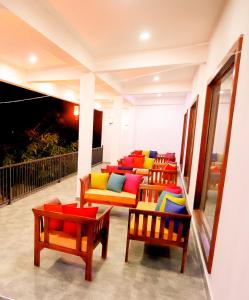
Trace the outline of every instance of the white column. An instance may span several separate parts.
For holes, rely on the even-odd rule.
[[[80,194],[80,183],[79,179],[84,176],[90,173],[91,171],[92,148],[93,128],[93,116],[94,106],[95,84],[95,76],[91,73],[87,73],[89,74],[82,75],[80,79],[80,104],[79,127],[79,138],[78,161],[77,188],[77,198]]]
[[[111,164],[116,165],[117,163],[117,161],[120,157],[120,152],[121,124],[122,112],[123,102],[123,98],[121,97],[117,97],[114,99],[113,106],[113,125],[112,123],[113,128],[112,133],[113,135],[111,143],[111,151],[110,156],[111,160]]]

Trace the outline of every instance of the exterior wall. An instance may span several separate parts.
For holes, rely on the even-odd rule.
[[[200,143],[207,81],[215,75],[220,63],[236,40],[239,38],[240,34],[244,34],[243,48],[242,52],[235,108],[234,112],[229,154],[221,211],[213,263],[212,273],[207,276],[209,285],[213,299],[218,300],[224,299],[229,300],[238,299],[243,300],[248,298],[249,291],[248,287],[249,277],[248,269],[249,263],[249,257],[247,251],[249,244],[249,220],[248,216],[249,206],[249,201],[247,200],[248,180],[247,172],[249,165],[249,143],[248,139],[249,117],[249,86],[248,81],[249,59],[249,21],[248,16],[249,6],[249,2],[245,0],[229,0],[210,41],[209,53],[206,68],[201,67],[198,73],[203,75],[195,77],[197,83],[193,88],[193,94],[200,93],[197,121],[194,155],[191,180],[190,185],[189,202],[193,206],[194,195],[199,155]]]

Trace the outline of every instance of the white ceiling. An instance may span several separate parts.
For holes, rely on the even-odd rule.
[[[49,2],[82,38],[95,57],[103,57],[141,50],[146,50],[168,48],[175,48],[187,45],[202,43],[208,41],[216,23],[222,8],[226,0],[107,0],[103,1],[97,0],[75,0],[71,1],[65,0],[42,0]],[[146,30],[151,32],[151,39],[146,42],[141,42],[138,38],[139,34]]]

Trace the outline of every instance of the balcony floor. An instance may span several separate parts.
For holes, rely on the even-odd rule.
[[[134,241],[130,242],[129,263],[124,263],[127,223],[127,208],[114,208],[111,215],[108,256],[107,260],[103,261],[100,254],[101,247],[99,245],[94,252],[93,265],[93,282],[84,281],[84,263],[80,258],[46,249],[41,252],[41,268],[33,267],[33,219],[32,208],[56,196],[63,202],[73,202],[76,188],[76,175],[59,183],[48,187],[16,202],[11,205],[0,208],[0,295],[14,299],[93,299],[144,299],[171,299],[184,300],[188,299],[195,300],[207,299],[204,282],[192,232],[190,236],[189,249],[185,273],[180,275],[181,250],[177,248],[163,249],[146,246],[142,242]]]

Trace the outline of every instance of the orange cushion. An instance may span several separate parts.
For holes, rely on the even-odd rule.
[[[97,213],[98,211],[98,207],[81,208],[67,207],[63,207],[63,213],[71,215],[88,217],[89,218],[96,218]],[[76,236],[77,231],[77,227],[75,222],[73,222],[65,221],[63,225],[63,231],[67,234],[69,234],[73,236]]]
[[[144,157],[144,156],[140,157],[136,157],[132,158],[134,159],[134,168],[143,168],[145,158]]]

